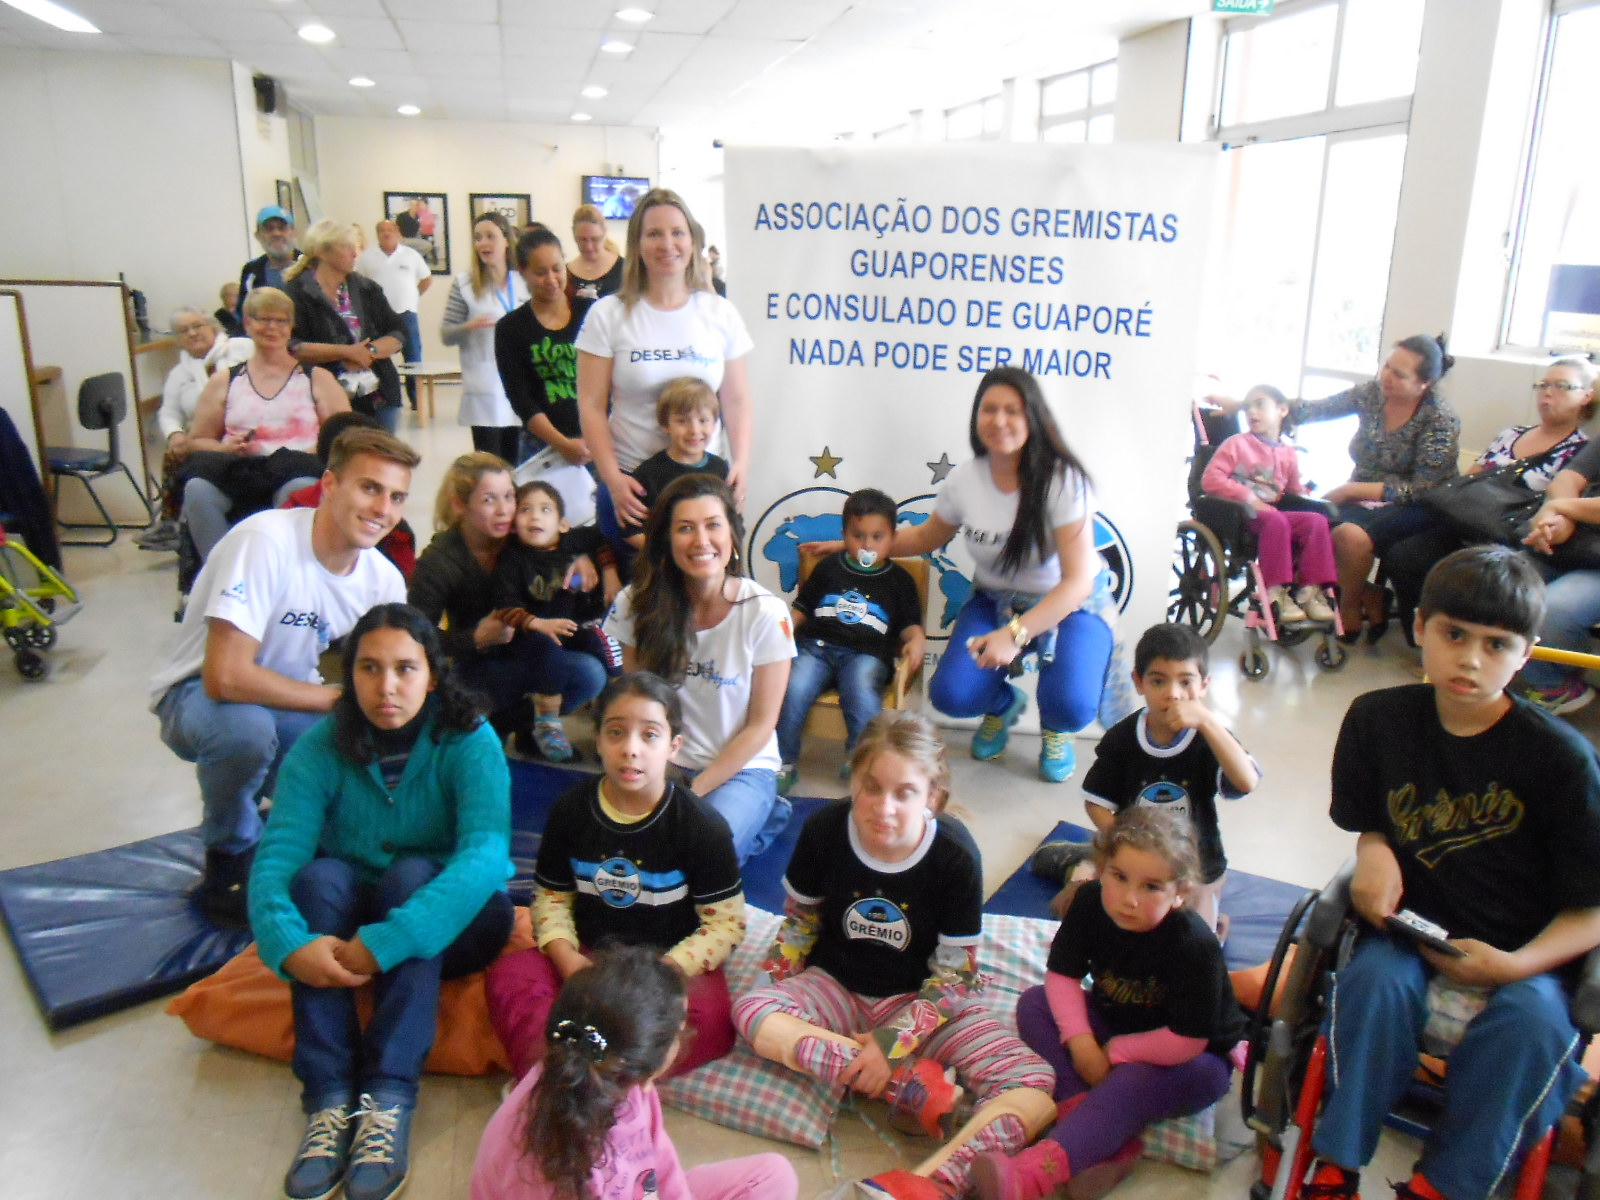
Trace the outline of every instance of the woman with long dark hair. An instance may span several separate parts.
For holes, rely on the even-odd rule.
[[[360,619],[346,639],[343,690],[330,715],[298,739],[279,770],[271,817],[256,852],[249,888],[249,915],[262,960],[290,981],[295,1025],[294,1071],[301,1082],[306,1131],[284,1183],[291,1200],[329,1196],[342,1182],[350,1200],[385,1200],[399,1190],[408,1172],[408,1139],[422,1067],[433,1042],[440,980],[480,971],[502,950],[512,925],[512,907],[504,889],[509,874],[509,776],[498,738],[482,717],[477,698],[454,682],[434,625],[408,604],[377,605]],[[353,989],[374,983],[375,1011],[363,1034]]]
[[[740,863],[762,850],[787,824],[790,805],[777,794],[776,773],[780,765],[775,729],[795,649],[788,611],[780,599],[745,575],[740,549],[746,534],[727,483],[713,476],[700,474],[681,477],[666,488],[648,519],[632,585],[620,592],[604,629],[622,645],[625,670],[649,669],[680,688],[684,713],[684,745],[674,761],[687,776],[688,787],[727,820]]]
[[[1088,472],[1063,438],[1033,375],[1006,365],[989,371],[979,383],[968,424],[973,458],[957,466],[945,480],[926,521],[896,530],[893,556],[930,554],[960,534],[975,566],[973,593],[958,614],[946,650],[928,686],[933,707],[950,716],[983,718],[971,744],[972,757],[986,761],[1003,755],[1011,728],[1026,707],[1026,695],[1008,680],[1009,668],[1030,647],[1040,654],[1037,697],[1041,724],[1040,776],[1048,782],[1064,782],[1076,768],[1073,735],[1096,717],[1113,646],[1115,611],[1108,572],[1094,549],[1092,495]]]

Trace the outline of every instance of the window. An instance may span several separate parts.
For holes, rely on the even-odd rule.
[[[1117,81],[1117,63],[1113,60],[1045,79],[1040,85],[1040,139],[1046,142],[1111,142],[1114,130],[1114,109]]]
[[[1542,96],[1537,115],[1529,176],[1517,221],[1510,299],[1503,341],[1513,346],[1558,349],[1600,349],[1600,174],[1592,152],[1593,68],[1600,49],[1600,5],[1559,11],[1553,22]]]
[[[1424,0],[1313,0],[1282,4],[1271,18],[1235,18],[1226,28],[1215,134],[1225,145],[1223,193],[1219,198],[1221,257],[1202,341],[1205,367],[1238,394],[1254,383],[1272,383],[1291,395],[1322,396],[1373,377],[1383,356],[1380,343]],[[1296,437],[1309,451],[1305,477],[1328,487],[1348,476],[1348,421],[1304,427]]]
[[[996,95],[946,110],[946,141],[998,138],[1002,128],[1004,107],[1002,97]]]
[[[914,131],[911,122],[906,122],[899,125],[877,132],[873,136],[873,141],[889,144],[911,143],[914,139]]]

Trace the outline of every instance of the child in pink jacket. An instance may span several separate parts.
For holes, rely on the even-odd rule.
[[[1245,503],[1255,512],[1249,529],[1258,538],[1258,562],[1279,622],[1332,621],[1335,615],[1325,592],[1338,579],[1328,521],[1321,512],[1279,510],[1276,506],[1285,495],[1304,495],[1295,449],[1280,438],[1290,408],[1281,391],[1262,384],[1248,392],[1243,407],[1249,431],[1229,438],[1218,447],[1202,477],[1202,489],[1209,495]],[[1299,584],[1291,594],[1290,585]]]

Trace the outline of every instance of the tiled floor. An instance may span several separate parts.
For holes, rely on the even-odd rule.
[[[198,1042],[156,1002],[54,1037],[44,1029],[13,956],[0,950],[0,1195],[9,1200],[100,1198],[198,1200],[275,1197],[300,1130],[296,1084],[286,1066]],[[87,601],[81,616],[63,628],[49,681],[28,685],[0,662],[0,869],[81,853],[193,825],[199,816],[193,773],[160,744],[145,687],[172,631],[175,574],[172,556],[141,553],[126,538],[110,549],[71,549],[66,570]],[[1312,666],[1309,646],[1274,654],[1274,670],[1265,682],[1242,681],[1235,662],[1242,640],[1234,623],[1215,646],[1213,701],[1265,768],[1259,792],[1223,810],[1224,835],[1232,863],[1244,870],[1313,886],[1327,877],[1353,846],[1326,818],[1328,765],[1339,719],[1354,694],[1411,679],[1406,653],[1394,632],[1378,650],[1356,649],[1343,672],[1327,674]],[[1057,819],[1083,820],[1078,784],[1049,788],[1034,777],[1035,738],[1020,737],[1003,762],[980,766],[963,755],[965,735],[955,734],[955,801],[972,816],[991,889],[1010,873]],[[497,1102],[500,1080],[428,1077],[415,1128],[410,1196],[424,1199],[464,1197],[479,1133]],[[1255,1166],[1248,1156],[1210,1178],[1146,1163],[1116,1193],[1130,1200],[1240,1196]],[[437,422],[406,431],[425,456],[411,503],[412,522],[426,541],[431,499],[445,461],[468,446],[465,429]],[[691,1164],[773,1146],[672,1112],[667,1119],[683,1158]],[[895,1155],[858,1121],[846,1120],[837,1135],[845,1178],[893,1166]],[[836,744],[810,745],[798,794],[833,794]],[[836,1189],[826,1154],[778,1146],[797,1163],[805,1197]],[[1405,1178],[1415,1148],[1388,1134],[1371,1178]],[[453,395],[445,388],[440,409],[453,413]]]

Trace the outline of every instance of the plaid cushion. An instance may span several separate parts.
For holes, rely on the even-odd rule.
[[[743,1132],[818,1149],[827,1140],[843,1091],[758,1056],[741,1040],[729,1054],[682,1076],[659,1082],[656,1087],[663,1102],[688,1113]],[[741,996],[768,982],[759,965],[782,922],[779,915],[747,906],[747,929],[743,940],[725,965],[731,995]]]

